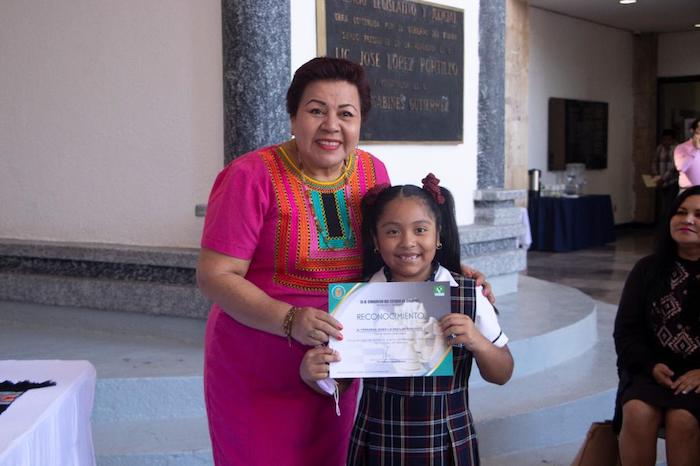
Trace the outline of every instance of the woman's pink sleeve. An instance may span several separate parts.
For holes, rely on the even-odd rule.
[[[236,160],[223,169],[216,178],[209,197],[201,242],[201,246],[223,254],[245,260],[251,260],[258,244],[265,217],[269,206],[270,199],[268,187],[269,182],[261,160],[252,153]]]

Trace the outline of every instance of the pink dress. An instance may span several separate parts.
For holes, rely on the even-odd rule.
[[[242,155],[224,168],[215,181],[210,195],[201,246],[223,254],[251,261],[246,278],[274,298],[296,305],[327,309],[327,283],[358,280],[361,272],[360,217],[359,203],[363,194],[375,184],[389,182],[385,166],[370,154],[359,150],[348,159],[347,176],[334,183],[302,184],[299,174],[277,145]],[[299,365],[307,348],[294,341],[289,349],[287,339],[248,327],[238,322],[214,304],[209,315],[206,331],[204,380],[206,405],[215,461],[217,465],[271,466],[344,465],[355,412],[357,384],[345,391],[340,400],[341,416],[336,416],[333,398],[313,392],[299,377]]]
[[[686,188],[700,184],[700,150],[693,145],[693,139],[691,138],[685,142],[676,146],[674,153],[674,159],[676,167],[679,172],[679,188]]]

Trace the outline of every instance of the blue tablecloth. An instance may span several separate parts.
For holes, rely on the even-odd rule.
[[[530,196],[528,208],[533,240],[531,250],[563,252],[606,244],[615,241],[614,222],[611,199],[609,195],[588,195],[575,198],[568,198],[540,197]]]

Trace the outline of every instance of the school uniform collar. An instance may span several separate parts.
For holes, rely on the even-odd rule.
[[[457,287],[458,285],[452,276],[449,270],[438,264],[431,277],[428,281],[436,281],[449,282],[451,287]],[[369,282],[389,282],[388,276],[385,270],[385,267],[381,267],[383,268],[378,271],[370,278]]]

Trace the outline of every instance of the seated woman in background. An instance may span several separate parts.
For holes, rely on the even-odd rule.
[[[674,200],[662,225],[655,253],[640,260],[628,276],[622,295],[615,323],[614,336],[620,382],[616,406],[615,425],[620,432],[619,442],[622,465],[654,465],[656,461],[656,442],[658,429],[665,425],[667,462],[669,466],[698,464],[700,455],[700,185],[686,190]]]

